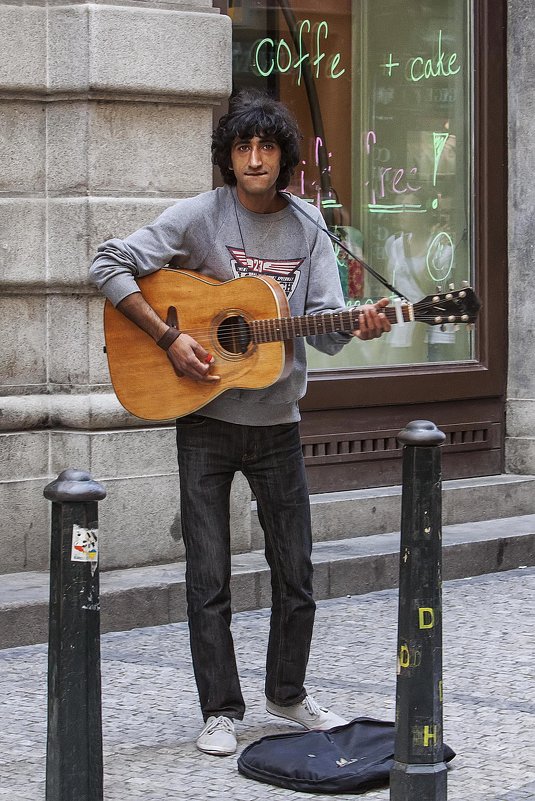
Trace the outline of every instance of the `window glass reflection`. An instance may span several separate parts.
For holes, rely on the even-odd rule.
[[[471,280],[471,78],[470,37],[471,3],[460,0],[291,0],[230,0],[230,13],[233,20],[233,72],[235,89],[251,85],[271,92],[289,105],[298,118],[303,135],[302,160],[289,188],[321,209],[326,222],[356,258],[335,247],[347,306],[359,305],[388,293],[365,270],[359,258],[369,263],[412,302],[435,292],[436,288]],[[465,360],[473,358],[471,334],[465,326],[432,327],[415,322],[363,347],[357,340],[332,359],[309,349],[310,368],[333,369]]]

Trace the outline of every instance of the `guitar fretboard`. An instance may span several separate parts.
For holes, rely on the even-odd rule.
[[[253,320],[248,322],[252,339],[256,343],[262,343],[289,340],[294,338],[326,334],[337,332],[350,332],[359,329],[359,316],[362,311],[362,306],[335,312],[292,317]],[[414,320],[412,304],[404,304],[400,306],[404,323]],[[398,322],[396,310],[393,306],[385,307],[383,312],[391,324]]]

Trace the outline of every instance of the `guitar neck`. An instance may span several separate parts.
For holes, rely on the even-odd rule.
[[[299,337],[305,337],[340,332],[351,332],[359,329],[359,316],[362,311],[362,305],[336,312],[290,317],[254,320],[249,322],[252,339],[255,343],[263,343],[275,341],[284,341]],[[398,307],[404,322],[409,322],[414,320],[413,308],[412,304],[403,304]],[[399,322],[395,306],[390,306],[385,308],[383,312],[391,324]]]

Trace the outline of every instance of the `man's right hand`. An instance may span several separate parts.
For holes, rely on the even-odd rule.
[[[198,342],[186,333],[181,333],[166,351],[168,357],[172,364],[175,371],[178,376],[185,376],[196,381],[209,382],[216,382],[220,380],[220,376],[211,374],[209,369],[215,360],[213,356]]]
[[[214,363],[214,359],[202,345],[186,333],[182,333],[172,343],[166,351],[168,357],[177,375],[184,376],[199,381],[212,383],[220,380],[220,376],[210,374],[210,366]],[[118,310],[153,338],[156,344],[169,328],[145,300],[139,291],[125,297],[117,306]]]

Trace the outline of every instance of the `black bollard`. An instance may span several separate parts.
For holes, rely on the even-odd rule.
[[[404,446],[401,529],[396,706],[395,760],[390,776],[390,801],[447,801],[447,769],[444,760],[442,698],[442,662],[441,457],[440,446],[446,437],[431,421],[412,421],[397,437]]]
[[[46,801],[103,801],[102,719],[101,708],[99,571],[98,566],[98,501],[106,496],[106,490],[85,471],[67,469],[44,488],[44,496],[52,502],[48,673],[48,721],[46,779]]]

